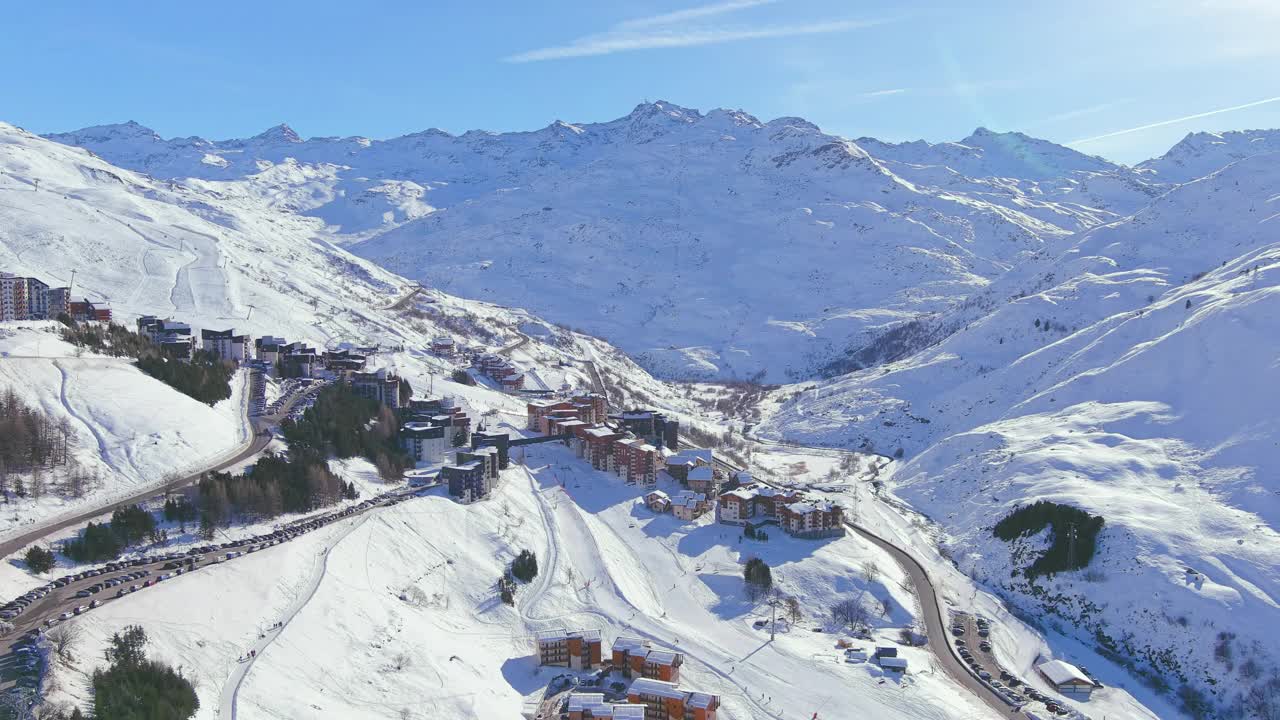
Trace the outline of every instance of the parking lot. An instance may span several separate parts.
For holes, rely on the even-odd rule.
[[[1087,716],[1069,707],[1062,701],[1027,684],[1024,678],[1019,677],[1000,666],[993,653],[992,634],[998,632],[986,618],[963,612],[957,612],[952,615],[949,629],[954,647],[970,670],[1014,706],[1045,715],[1087,720]]]

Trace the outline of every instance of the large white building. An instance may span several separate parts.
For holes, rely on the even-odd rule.
[[[400,444],[417,466],[429,466],[442,464],[447,461],[447,456],[452,447],[452,437],[454,429],[450,426],[429,422],[410,422],[403,425],[400,432]]]

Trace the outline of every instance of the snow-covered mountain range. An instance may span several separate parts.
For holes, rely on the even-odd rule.
[[[894,145],[836,137],[797,117],[762,122],[741,111],[700,112],[657,101],[616,120],[592,124],[555,123],[535,132],[497,134],[474,131],[455,136],[435,129],[382,141],[363,138],[301,138],[285,125],[244,140],[164,139],[137,123],[96,127],[49,137],[91,150],[112,163],[158,177],[232,181],[221,190],[257,197],[278,209],[322,219],[326,237],[398,273],[452,293],[530,309],[556,322],[578,326],[612,341],[656,374],[672,377],[766,377],[774,381],[810,376],[834,356],[913,316],[944,311],[1036,253],[1056,254],[1063,237],[1135,211],[1164,189],[1153,173],[1133,170],[1020,134],[980,130],[960,143]]]

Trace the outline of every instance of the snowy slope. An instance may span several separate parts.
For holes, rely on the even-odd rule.
[[[1162,156],[1141,163],[1136,167],[1152,172],[1160,182],[1184,183],[1208,175],[1231,163],[1244,158],[1262,154],[1280,152],[1280,130],[1246,130],[1217,133],[1199,132],[1189,134]]]
[[[980,178],[993,177],[1032,180],[1049,180],[1065,177],[1076,172],[1106,173],[1121,171],[1123,167],[1099,157],[1086,155],[1075,150],[1017,132],[998,133],[981,127],[959,142],[930,143],[922,140],[900,143],[889,143],[870,138],[859,138],[856,142],[876,158],[918,165],[932,165],[945,167],[969,177]]]
[[[72,463],[93,478],[78,498],[65,487],[66,474],[71,465],[44,470],[45,490],[41,498],[30,497],[31,474],[11,475],[10,484],[20,479],[28,486],[28,498],[13,498],[0,515],[0,538],[43,523],[160,484],[166,479],[234,455],[252,438],[245,419],[244,374],[235,377],[232,397],[211,408],[140,372],[128,360],[80,355],[58,337],[54,322],[36,323],[6,323],[0,326],[0,393],[12,389],[26,405],[37,408],[56,423],[66,421],[72,434],[68,443]]]
[[[137,124],[98,127],[50,137],[90,149],[116,164],[166,178],[191,177],[235,182],[220,191],[262,198],[274,207],[323,219],[335,239],[392,270],[455,294],[523,307],[556,322],[586,329],[621,347],[653,372],[676,377],[745,377],[762,371],[773,380],[807,376],[828,359],[887,323],[945,309],[1032,254],[1077,229],[1092,227],[1137,208],[1142,191],[1085,193],[1076,179],[1051,192],[1015,183],[932,180],[907,167],[901,177],[859,146],[794,117],[762,122],[741,111],[696,111],[661,102],[643,104],[618,121],[580,125],[558,122],[535,132],[498,134],[473,131],[456,137],[436,129],[383,141],[360,138],[301,138],[284,127],[244,140],[163,139]],[[1039,170],[1035,177],[1118,173],[1112,165],[1039,140],[981,132],[968,139],[991,167],[958,166],[983,174]]]
[[[908,461],[894,475],[898,495],[939,523],[962,568],[1001,588],[1030,610],[1052,604],[1082,639],[1095,643],[1095,630],[1109,635],[1138,666],[1176,678],[1228,707],[1250,689],[1246,682],[1224,690],[1213,680],[1227,668],[1213,653],[1220,632],[1241,638],[1234,657],[1253,657],[1262,668],[1280,667],[1280,644],[1248,630],[1277,621],[1280,579],[1273,559],[1280,550],[1277,424],[1280,278],[1280,245],[1272,231],[1280,215],[1280,176],[1273,156],[1249,157],[1209,177],[1175,189],[1132,218],[1085,233],[1063,257],[1031,264],[1004,278],[989,308],[950,325],[937,344],[902,360],[814,386],[780,390],[784,404],[759,432],[807,441],[904,451]],[[1052,603],[1010,577],[1011,549],[990,537],[988,528],[1013,507],[1044,498],[1083,507],[1107,520],[1098,561],[1101,578],[1068,573],[1050,583],[1065,598]],[[1184,572],[1190,566],[1205,576],[1191,583]]]
[[[834,597],[887,598],[890,615],[874,618],[878,637],[887,640],[914,616],[913,601],[892,561],[873,547],[849,538],[818,543],[778,537],[767,543],[739,543],[736,530],[702,520],[688,524],[653,514],[637,502],[640,492],[611,475],[592,471],[563,447],[532,446],[525,467],[512,466],[492,500],[465,507],[437,494],[416,499],[235,562],[195,573],[80,618],[90,639],[76,667],[57,670],[58,699],[84,699],[83,672],[100,662],[98,648],[121,624],[140,622],[152,638],[154,654],[187,668],[196,682],[202,705],[198,718],[228,717],[217,714],[236,660],[266,626],[285,619],[285,631],[260,653],[239,689],[235,715],[246,720],[324,718],[515,718],[561,669],[538,669],[532,657],[534,631],[566,626],[599,628],[608,643],[621,634],[637,634],[686,653],[681,686],[719,693],[725,719],[807,717],[817,710],[823,718],[985,718],[989,712],[934,671],[924,650],[903,648],[916,670],[906,680],[882,679],[875,665],[838,663],[832,635],[809,632]],[[768,612],[742,597],[740,562],[755,552],[768,559],[785,591],[802,593],[808,616],[801,625],[769,644],[767,632],[751,625]],[[492,585],[508,561],[522,547],[538,552],[540,575],[518,591],[514,609],[497,600]],[[870,584],[859,575],[865,561],[878,562],[885,575]]]
[[[113,166],[83,150],[49,141],[0,123],[0,268],[55,284],[75,282],[74,294],[108,302],[117,322],[127,323],[141,314],[171,316],[201,328],[228,328],[257,335],[269,334],[331,347],[343,341],[403,349],[444,376],[456,363],[423,357],[423,350],[434,336],[451,336],[461,345],[494,350],[531,336],[521,367],[539,368],[576,388],[591,385],[584,361],[594,361],[661,396],[663,387],[604,341],[562,329],[522,310],[458,298],[433,289],[393,308],[413,284],[325,241],[321,221],[294,213],[243,183],[214,181],[164,182]],[[268,182],[269,171],[256,179]]]

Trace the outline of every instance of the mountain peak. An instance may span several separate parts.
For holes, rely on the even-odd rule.
[[[637,105],[627,117],[633,120],[641,120],[663,116],[675,120],[686,122],[694,122],[702,117],[699,111],[687,108],[662,100],[651,102],[643,102]]]
[[[287,124],[282,123],[268,129],[252,138],[256,140],[281,142],[298,143],[303,142],[302,138]]]

